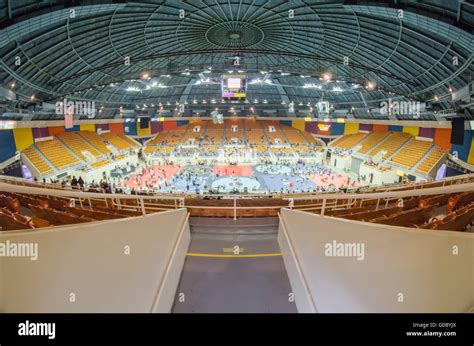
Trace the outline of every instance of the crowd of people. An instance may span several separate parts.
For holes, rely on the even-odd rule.
[[[205,194],[220,193],[223,189],[217,189],[212,183],[223,176],[237,177],[241,174],[237,168],[243,168],[238,166],[225,166],[220,170],[213,171],[208,162],[201,161],[197,164],[181,167],[174,165],[171,160],[166,160],[166,165],[149,165],[145,157],[141,157],[139,164],[135,166],[117,167],[116,173],[124,169],[128,170],[126,175],[115,174],[110,176],[105,175],[98,181],[93,180],[86,183],[82,176],[74,176],[69,179],[50,179],[50,182],[67,186],[84,191],[114,193],[146,194],[151,193],[188,193]],[[258,189],[258,193],[304,193],[342,191],[360,186],[360,181],[365,179],[360,176],[353,179],[346,174],[341,174],[322,164],[308,163],[301,159],[296,162],[283,158],[262,160],[261,164],[254,169],[256,174],[252,173],[252,169],[244,175],[259,182],[262,187]],[[273,177],[272,186],[267,188],[261,174]],[[257,192],[257,188],[253,186],[246,190],[246,192]],[[176,167],[172,172],[164,167]]]

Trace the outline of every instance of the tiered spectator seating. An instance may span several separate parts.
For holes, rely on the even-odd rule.
[[[214,131],[220,131],[222,134],[224,127],[224,123],[220,124],[219,123],[215,123],[212,121],[208,121],[207,123],[206,130],[209,131],[209,130]]]
[[[349,149],[353,147],[365,137],[368,134],[359,132],[359,133],[352,134],[347,136],[347,138],[343,141],[332,146],[335,146],[342,149]]]
[[[277,156],[292,156],[292,155],[294,151],[292,148],[271,148],[272,152]]]
[[[199,132],[195,132],[193,131],[194,127],[194,124],[189,124],[187,128],[187,130],[183,135],[181,144],[185,145],[189,143],[190,143],[191,140],[194,140],[194,144],[197,145],[199,142],[199,138],[203,135],[204,131],[204,130],[202,127]]]
[[[305,131],[301,131],[302,134],[308,142],[309,144],[313,144],[319,146],[323,145],[320,143],[322,142],[317,141],[313,136],[311,133]]]
[[[42,176],[52,172],[51,168],[47,163],[36,151],[34,147],[35,146],[31,146],[29,147],[22,152],[38,170]]]
[[[435,147],[428,156],[422,162],[417,168],[416,170],[419,174],[420,173],[428,175],[432,170],[438,163],[446,155],[446,151],[440,147],[436,146]]]
[[[260,128],[247,128],[246,131],[247,139],[247,143],[250,145],[257,145],[266,146],[267,144],[265,140],[264,134]]]
[[[279,121],[267,121],[263,123],[264,132],[270,144],[278,144],[277,142],[279,139],[280,144],[286,144],[287,140],[285,135],[281,130],[280,126]],[[270,127],[273,127],[275,131],[273,132],[270,131]]]
[[[318,146],[312,147],[305,145],[293,145],[293,150],[301,156],[306,156],[314,154],[316,152],[318,152],[324,150],[322,146]]]
[[[287,126],[281,126],[282,129],[291,145],[307,144],[306,138],[305,137],[301,132],[300,130]]]
[[[376,148],[369,152],[369,156],[373,157],[383,150],[387,152],[382,159],[385,160],[398,150],[411,136],[410,134],[402,132],[393,132],[388,135],[389,137],[380,145]]]
[[[473,202],[474,202],[474,192],[469,191],[452,197],[448,200],[447,212],[453,212],[460,208]]]
[[[232,132],[230,129],[226,129],[226,134],[224,138],[225,143],[223,144],[230,144],[234,143],[239,144],[243,144],[244,142],[244,136],[243,131],[244,130],[240,129],[236,132]],[[235,140],[236,138],[237,142],[233,141],[234,138]]]
[[[50,224],[46,221],[36,217],[27,217],[22,215],[18,213],[12,212],[6,208],[0,208],[0,230],[3,231],[19,230],[24,229],[29,229],[48,226]]]
[[[74,132],[66,132],[57,135],[57,138],[60,140],[79,157],[82,161],[88,161],[86,157],[82,153],[83,151],[87,151],[95,157],[97,158],[103,155],[93,147],[87,142],[78,134]]]
[[[219,151],[220,147],[219,145],[207,145],[202,148],[204,148],[206,153],[208,154],[217,155]]]
[[[100,136],[106,140],[108,142],[120,150],[127,150],[131,148],[131,144],[116,134],[111,132],[107,132],[109,133],[102,133]]]
[[[246,129],[247,143],[252,146],[265,146],[267,145],[264,134],[262,130],[259,122],[253,119],[246,119],[245,122]]]
[[[205,132],[203,137],[202,144],[207,145],[221,145],[224,132],[224,124],[213,123],[212,121],[208,121],[207,124]]]
[[[4,193],[0,195],[0,230],[4,231],[26,229],[31,229],[59,225],[65,225],[88,222],[121,218],[133,216],[141,215],[141,212],[130,210],[115,209],[113,204],[108,207],[101,207],[94,201],[94,205],[90,205],[91,209],[87,208],[72,207],[66,199],[58,199],[51,197],[13,193]],[[24,213],[29,215],[28,217]]]
[[[474,202],[469,204],[461,207],[455,211],[450,212],[445,217],[441,218],[433,218],[430,222],[425,225],[421,226],[421,228],[437,230],[458,231],[465,231],[468,226],[472,226],[474,223]]]
[[[154,146],[145,146],[144,149],[144,153],[148,155],[150,155],[154,153],[157,148]]]
[[[140,146],[140,144],[136,142],[136,141],[129,137],[125,135],[118,135],[120,138],[129,144],[129,148],[136,148]]]
[[[224,144],[230,144],[232,143],[232,139],[235,138],[238,140],[238,144],[244,144],[243,123],[241,119],[228,119],[230,120],[225,120],[225,129]],[[232,126],[237,126],[237,131],[235,132],[232,131]]]
[[[378,223],[390,225],[409,227],[415,225],[419,224],[423,224],[431,218],[433,214],[433,212],[437,207],[437,205],[431,205],[433,206],[419,207],[399,212],[391,215],[386,215],[373,219],[369,220],[369,222],[374,223]]]
[[[410,169],[414,166],[423,158],[433,145],[432,142],[424,141],[413,139],[408,143],[402,147],[402,148],[391,160],[391,162],[397,165]]]
[[[362,154],[366,154],[368,152],[375,146],[381,142],[387,136],[387,132],[372,132],[357,145],[359,145],[363,146],[359,149],[358,153]]]
[[[77,158],[72,155],[64,145],[57,141],[58,140],[52,139],[54,140],[40,141],[35,144],[36,146],[41,152],[57,169],[62,169],[74,165],[81,163]]]
[[[78,133],[81,136],[88,142],[91,144],[99,151],[103,154],[109,155],[111,152],[107,147],[105,143],[103,138],[94,132],[88,131],[82,131]]]
[[[337,147],[343,143],[346,140],[352,136],[353,135],[343,135],[329,143],[329,146],[333,147]]]
[[[95,168],[99,168],[108,164],[112,162],[107,159],[105,159],[103,160],[97,161],[91,164],[92,167]]]
[[[173,147],[169,146],[164,146],[160,147],[156,147],[155,150],[156,153],[163,154],[166,156],[169,156],[173,151]]]
[[[165,131],[157,134],[153,139],[146,143],[150,146],[155,145],[162,145],[166,144],[166,139],[169,135],[170,133],[169,131]]]

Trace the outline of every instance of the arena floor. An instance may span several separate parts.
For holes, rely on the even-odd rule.
[[[243,192],[252,193],[281,192],[289,193],[294,192],[305,192],[328,191],[349,186],[354,187],[362,185],[352,178],[325,166],[317,164],[297,164],[293,165],[279,164],[261,164],[259,165],[217,165],[213,166],[199,165],[180,166],[176,165],[155,165],[150,168],[140,168],[138,172],[131,174],[130,178],[120,181],[121,186],[141,191],[178,192],[192,192],[199,193],[212,191],[222,193]]]

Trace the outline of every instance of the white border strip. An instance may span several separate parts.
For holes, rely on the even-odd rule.
[[[174,247],[173,251],[170,257],[163,277],[158,288],[155,298],[152,304],[150,312],[153,313],[169,313],[171,312],[179,283],[191,237],[189,223],[189,213],[187,213]]]
[[[280,213],[278,214],[280,222],[278,234],[278,241],[287,273],[290,281],[297,309],[299,313],[318,313],[316,305],[311,294],[303,272],[300,266],[297,256],[295,252],[285,225],[283,218]]]

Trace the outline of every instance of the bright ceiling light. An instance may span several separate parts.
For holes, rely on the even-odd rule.
[[[328,81],[330,81],[332,77],[332,74],[330,72],[326,72],[322,74],[322,76],[323,80]]]
[[[369,90],[374,90],[376,86],[376,82],[372,81],[368,81],[366,85],[366,89]]]
[[[141,91],[141,89],[137,87],[135,87],[129,86],[131,87],[127,87],[126,90],[126,91],[131,92],[137,92]]]

